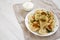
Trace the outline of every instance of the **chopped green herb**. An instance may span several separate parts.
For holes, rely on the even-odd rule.
[[[52,30],[50,30],[46,28],[46,29],[48,33],[52,32]]]
[[[49,18],[50,18],[49,11],[47,11],[48,17]]]

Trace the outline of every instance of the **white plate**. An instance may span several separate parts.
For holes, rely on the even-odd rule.
[[[55,26],[54,31],[44,35],[38,34],[37,32],[33,32],[29,27],[28,18],[29,15],[34,14],[34,12],[38,9],[36,9],[32,11],[27,14],[25,18],[25,24],[28,30],[34,34],[40,36],[49,36],[55,33],[57,30],[59,26],[59,24],[57,16],[54,14],[54,18],[56,22],[55,21]],[[41,9],[40,8],[40,10],[41,10]],[[44,10],[45,10],[45,9],[44,8]]]

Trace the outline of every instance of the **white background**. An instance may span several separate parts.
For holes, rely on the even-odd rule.
[[[13,6],[13,4],[20,3],[22,3],[29,0],[0,0],[0,40],[24,40],[24,38],[22,30],[19,24],[18,23],[18,22],[14,13]],[[58,7],[59,9],[60,7],[59,3],[60,1],[58,0],[53,0],[53,1]]]

